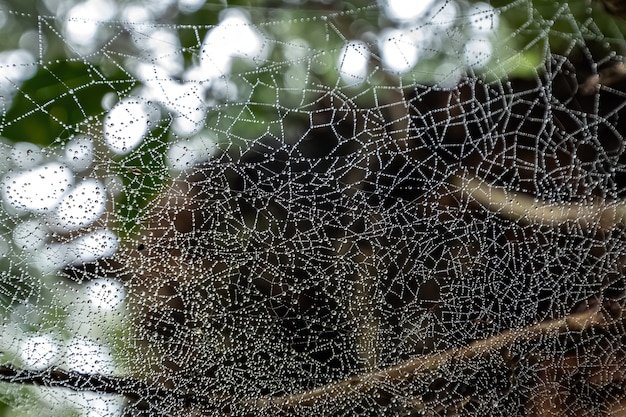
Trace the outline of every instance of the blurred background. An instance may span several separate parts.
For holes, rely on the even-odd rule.
[[[252,170],[273,169],[253,156],[279,156],[284,144],[297,147],[303,162],[336,154],[343,143],[319,144],[323,135],[358,139],[361,129],[375,138],[364,153],[378,156],[379,168],[366,161],[362,179],[347,168],[339,183],[372,193],[367,203],[374,213],[416,213],[421,209],[406,206],[422,197],[426,208],[449,197],[441,188],[457,169],[470,169],[490,183],[552,203],[618,201],[624,194],[622,125],[624,22],[596,1],[501,1],[425,0],[335,1],[331,0],[235,1],[47,0],[32,2],[1,0],[0,15],[0,361],[20,368],[38,370],[56,366],[82,373],[153,378],[168,386],[165,370],[139,366],[168,349],[149,352],[136,321],[151,301],[136,302],[150,286],[132,281],[158,267],[136,254],[170,236],[159,224],[186,202],[203,179],[186,180],[212,161],[249,165]],[[382,343],[388,359],[375,359],[365,346],[380,329],[359,331],[349,356],[368,370],[420,353],[436,351],[533,321],[567,315],[574,306],[609,287],[621,284],[622,230],[591,239],[584,230],[548,232],[532,228],[532,250],[510,253],[524,263],[544,237],[555,252],[546,256],[573,256],[589,239],[614,245],[579,261],[558,261],[562,271],[549,270],[555,293],[548,294],[532,283],[503,298],[515,300],[511,312],[488,313],[490,303],[463,300],[505,294],[506,283],[496,290],[484,275],[475,284],[442,284],[454,266],[437,264],[437,259],[455,258],[457,273],[466,277],[468,265],[485,257],[490,273],[498,269],[518,271],[504,251],[480,254],[486,241],[472,240],[467,228],[475,226],[482,232],[495,221],[495,234],[519,243],[530,228],[501,229],[496,215],[449,231],[440,214],[425,211],[447,242],[459,238],[461,243],[421,262],[423,269],[397,266],[402,283],[390,276],[385,295],[376,293],[376,285],[365,284],[361,297],[388,301],[389,309],[369,322],[394,322],[387,331],[394,336]],[[0,415],[124,416],[126,400],[121,396],[47,388],[5,381],[0,384]],[[296,391],[353,374],[355,364],[348,361],[310,372],[320,378],[293,384]],[[419,319],[441,307],[433,322],[420,328],[420,347],[408,342],[418,324],[397,324]],[[457,325],[464,319],[498,323],[462,334]],[[419,159],[408,175],[396,156]],[[434,302],[440,291],[457,294],[449,304]],[[361,246],[351,263],[368,263],[367,249]],[[353,295],[335,295],[336,299],[352,305],[359,292],[350,286]],[[386,219],[386,227],[413,224],[411,219]],[[259,291],[274,295],[275,283],[269,278]],[[399,252],[402,258],[420,257],[415,251]],[[235,351],[222,334],[222,350]],[[578,279],[591,270],[596,280]],[[174,249],[168,248],[162,258],[166,264]],[[217,208],[228,219],[230,208]],[[504,109],[519,105],[511,116]],[[393,150],[381,143],[394,140]],[[358,155],[352,147],[345,155]]]

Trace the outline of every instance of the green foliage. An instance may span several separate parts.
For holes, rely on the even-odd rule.
[[[41,66],[33,78],[24,82],[20,92],[16,97],[11,108],[4,117],[4,121],[12,121],[4,125],[0,133],[6,138],[13,141],[26,141],[40,145],[48,145],[69,137],[84,130],[86,122],[92,121],[94,115],[103,114],[102,99],[107,93],[117,94],[121,91],[127,91],[135,85],[134,81],[121,71],[114,72],[107,77],[100,67],[81,61],[60,61]]]
[[[123,182],[122,193],[119,197],[116,209],[116,216],[122,224],[118,225],[121,239],[125,240],[139,231],[139,226],[137,219],[148,202],[161,191],[163,185],[168,177],[168,169],[164,157],[167,146],[167,135],[168,123],[162,123],[147,134],[147,138],[139,147],[129,154],[120,158],[117,173]]]

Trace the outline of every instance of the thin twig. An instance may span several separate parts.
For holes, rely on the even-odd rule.
[[[86,392],[121,395],[133,402],[146,401],[153,399],[177,399],[187,406],[197,404],[205,406],[209,405],[206,398],[199,397],[191,393],[183,393],[173,390],[155,386],[149,383],[135,379],[77,372],[56,367],[37,370],[20,369],[10,365],[0,365],[0,382],[33,385],[55,388],[63,388],[79,392]]]
[[[271,408],[286,409],[303,406],[311,406],[338,398],[344,399],[367,392],[382,384],[393,384],[409,380],[417,374],[439,369],[455,362],[461,362],[482,356],[517,342],[534,340],[546,336],[556,336],[567,332],[580,331],[595,326],[608,325],[603,315],[598,308],[581,313],[574,314],[558,319],[546,321],[523,328],[508,330],[487,339],[475,341],[465,346],[415,358],[394,366],[372,372],[356,375],[344,380],[326,385],[313,390],[280,397],[268,397],[257,400],[253,406],[258,409],[266,409]]]

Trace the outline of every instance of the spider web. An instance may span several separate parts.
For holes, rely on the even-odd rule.
[[[626,105],[623,24],[596,3],[434,1],[399,7],[392,1],[368,5],[316,2],[248,7],[183,2],[162,7],[91,0],[46,12],[5,8],[4,33],[31,27],[18,40],[8,35],[1,54],[0,267],[0,412],[4,415],[284,415],[512,415],[516,416],[621,415],[626,411],[623,318],[625,236],[623,113]]]

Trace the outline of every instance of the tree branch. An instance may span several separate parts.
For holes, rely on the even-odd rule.
[[[587,203],[550,204],[522,193],[509,191],[503,188],[491,185],[480,179],[467,174],[452,176],[451,183],[456,186],[463,195],[472,199],[482,206],[504,218],[530,224],[534,224],[553,227],[563,225],[567,223],[577,224],[585,228],[590,228],[596,225],[605,230],[626,225],[626,202],[620,201],[607,203],[602,201]]]
[[[595,93],[603,86],[612,86],[616,84],[624,82],[626,79],[626,63],[622,62],[619,63],[600,70],[597,74],[590,75],[583,83],[579,85],[579,90],[582,95],[591,95]]]
[[[308,391],[279,397],[267,397],[248,402],[232,405],[236,407],[259,410],[278,409],[286,410],[297,407],[308,407],[339,398],[345,399],[369,392],[375,392],[378,386],[408,382],[417,375],[457,363],[465,362],[483,356],[520,341],[531,341],[548,336],[552,337],[571,332],[580,331],[594,327],[607,327],[618,322],[614,319],[608,320],[598,307],[580,313],[574,314],[558,319],[545,321],[522,328],[508,330],[487,339],[475,341],[465,346],[418,357],[387,368],[361,374]],[[133,379],[75,372],[55,367],[42,370],[29,370],[19,369],[9,365],[1,365],[0,370],[0,381],[4,382],[64,388],[76,391],[123,395],[133,402],[170,401],[179,401],[183,407],[197,406],[203,410],[216,410],[219,404],[224,405],[227,399],[196,395],[192,393],[182,393],[176,390],[157,387],[149,383]]]
[[[326,385],[313,390],[279,397],[268,397],[259,399],[251,405],[257,409],[266,409],[270,408],[285,409],[303,406],[311,406],[338,398],[344,399],[375,390],[378,385],[399,383],[412,379],[415,375],[438,369],[456,362],[463,362],[493,352],[517,342],[534,340],[547,336],[555,336],[574,331],[580,331],[597,326],[606,326],[612,322],[608,322],[598,308],[558,319],[546,321],[523,328],[508,330],[487,339],[475,341],[465,346],[415,358],[393,366],[372,372],[356,375],[344,380]]]

